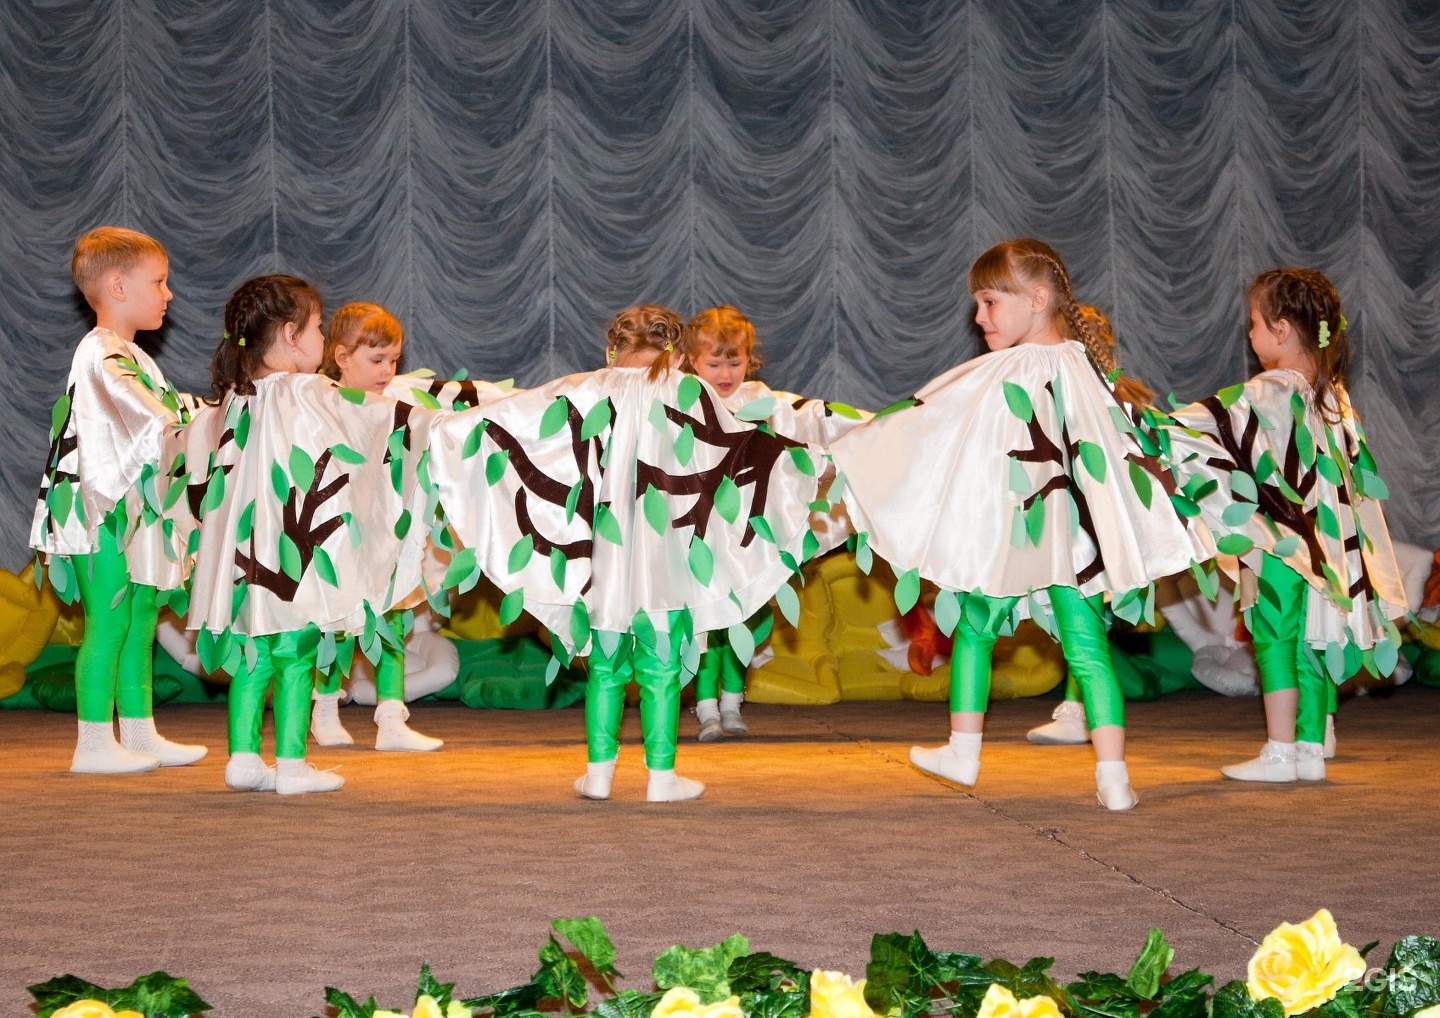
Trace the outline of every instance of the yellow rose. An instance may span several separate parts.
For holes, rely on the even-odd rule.
[[[1440,1003],[1417,1012],[1412,1018],[1440,1018]]]
[[[699,997],[692,989],[685,987],[674,987],[667,991],[651,1012],[652,1018],[744,1018],[737,996],[731,996],[725,1000],[709,1005],[701,1005]]]
[[[1012,992],[996,983],[991,983],[977,1013],[977,1018],[1061,1018],[1058,1006],[1053,998],[1044,995],[1018,1000]]]
[[[809,1018],[874,1018],[874,1014],[863,996],[865,980],[853,981],[847,974],[817,970],[812,973],[809,984],[811,1003]]]
[[[1246,987],[1252,999],[1279,999],[1288,1017],[1325,1004],[1346,984],[1363,976],[1366,966],[1356,949],[1340,940],[1333,918],[1327,909],[1321,909],[1307,921],[1298,925],[1283,923],[1267,936],[1249,962]]]
[[[451,1000],[445,1012],[445,1018],[472,1018],[472,1010],[456,1000]]]
[[[63,1008],[52,1013],[52,1018],[116,1018],[115,1013],[109,1005],[101,1001],[90,999],[84,999],[75,1002]]]
[[[373,1018],[407,1018],[407,1016],[400,1012],[393,1011],[382,1009],[378,1009],[373,1013]]]
[[[437,1001],[427,994],[421,994],[416,1002],[413,1011],[413,1018],[447,1018],[440,1009]]]

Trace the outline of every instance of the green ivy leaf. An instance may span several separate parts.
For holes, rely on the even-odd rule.
[[[1032,423],[1034,417],[1034,409],[1029,395],[1025,389],[1014,382],[1004,381],[1002,384],[1005,401],[1012,414],[1026,424]]]
[[[731,994],[727,976],[731,963],[749,953],[749,941],[738,932],[714,947],[702,949],[689,949],[679,945],[669,948],[655,959],[652,973],[656,986],[663,990],[676,986],[688,987],[696,992],[702,1003],[708,1004],[724,1000]]]
[[[1132,993],[1144,1000],[1153,999],[1159,991],[1161,979],[1174,957],[1174,953],[1160,929],[1152,928],[1149,932],[1145,943],[1126,977],[1126,984]]]

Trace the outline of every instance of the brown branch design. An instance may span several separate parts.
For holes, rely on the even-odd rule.
[[[292,485],[282,510],[282,530],[294,542],[300,554],[300,577],[304,576],[314,558],[315,550],[342,525],[341,516],[334,516],[316,525],[315,517],[320,508],[350,482],[349,472],[342,472],[328,484],[322,485],[321,481],[332,459],[332,452],[328,449],[315,460],[314,478],[297,506],[297,489]],[[249,542],[249,555],[237,547],[234,559],[246,583],[271,591],[282,602],[293,602],[301,582],[278,569],[273,569],[260,563],[255,553],[255,535],[253,530]]]

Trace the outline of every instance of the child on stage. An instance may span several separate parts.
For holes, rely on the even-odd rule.
[[[178,551],[165,536],[162,518],[165,487],[159,486],[166,433],[187,419],[182,401],[153,360],[134,341],[136,332],[160,329],[170,299],[167,252],[155,239],[129,229],[100,227],[77,239],[71,264],[74,281],[96,314],[96,325],[77,346],[65,392],[52,411],[51,443],[31,531],[31,546],[49,557],[49,579],[62,600],[72,603],[78,591],[84,614],[84,632],[74,668],[79,734],[70,770],[81,773],[124,773],[192,763],[206,756],[206,747],[173,743],[157,733],[153,716],[152,668],[157,617],[157,589],[177,588],[183,579]],[[115,741],[113,716],[118,705],[120,742]]]
[[[230,754],[224,778],[231,788],[293,794],[339,790],[344,780],[305,761],[313,677],[317,664],[327,669],[336,654],[336,636],[357,635],[361,649],[374,661],[383,646],[399,643],[382,616],[419,585],[427,502],[419,465],[434,415],[361,391],[341,388],[317,372],[323,355],[322,298],[311,286],[294,276],[274,275],[249,280],[233,294],[225,308],[225,333],[210,365],[218,404],[197,415],[186,435],[185,460],[191,470],[190,501],[201,523],[187,626],[200,630],[199,648],[232,675],[229,704]],[[273,681],[277,767],[267,766],[259,755],[262,709]]]
[[[857,410],[839,414],[822,400],[810,400],[773,390],[751,375],[764,365],[756,349],[755,327],[744,314],[732,306],[724,305],[703,310],[686,325],[683,344],[685,368],[712,386],[732,413],[746,406],[764,408],[764,420],[782,437],[824,446],[872,415]],[[749,731],[741,715],[747,669],[726,642],[707,648],[696,673],[696,714],[699,725],[698,741],[716,741],[724,735],[743,735]],[[764,641],[774,620],[768,605],[748,621],[757,645]]]
[[[1380,503],[1387,493],[1345,390],[1350,338],[1337,291],[1325,276],[1314,269],[1290,268],[1261,272],[1248,291],[1250,343],[1264,371],[1246,383],[1173,413],[1176,429],[1167,429],[1174,466],[1226,554],[1236,555],[1257,580],[1258,595],[1246,615],[1251,629],[1264,700],[1268,740],[1257,758],[1221,770],[1235,780],[1270,782],[1324,779],[1325,718],[1333,710],[1335,687],[1367,662],[1380,674],[1390,673],[1401,641],[1393,621],[1406,615],[1406,597]]]
[[[685,800],[701,795],[704,785],[674,773],[681,675],[688,652],[702,632],[736,630],[785,582],[813,544],[808,521],[820,471],[810,450],[733,419],[711,389],[676,370],[683,323],[668,309],[645,304],[619,312],[607,332],[607,369],[574,375],[445,419],[437,426],[430,467],[449,523],[465,548],[451,565],[452,573],[472,564],[507,594],[501,617],[521,606],[550,628],[558,653],[584,652],[593,645],[586,708],[588,766],[574,787],[584,798],[607,799],[614,780],[625,684],[633,674],[640,684],[649,801]]]
[[[1152,581],[1212,556],[1207,534],[1190,531],[1171,504],[1163,484],[1170,476],[1143,448],[1108,379],[1116,371],[1113,356],[1082,318],[1064,264],[1050,246],[1036,240],[1011,240],[986,250],[969,272],[977,322],[990,351],[935,379],[917,394],[914,406],[858,427],[831,446],[832,457],[848,484],[844,497],[858,531],[898,572],[901,590],[926,578],[941,587],[936,616],[955,634],[951,692],[951,739],[940,749],[911,749],[911,760],[918,768],[965,786],[977,781],[993,644],[1019,618],[1029,616],[1057,630],[1069,667],[1081,689],[1097,762],[1097,798],[1107,809],[1126,810],[1137,804],[1124,761],[1123,700],[1110,663],[1105,621],[1105,598],[1149,587]]]
[[[399,321],[379,304],[347,303],[333,313],[327,327],[321,373],[336,380],[341,387],[384,395],[395,376],[405,338]],[[374,669],[377,701],[374,719],[377,729],[375,748],[380,751],[425,752],[439,750],[444,741],[416,732],[407,725],[409,714],[404,695],[405,656],[403,645],[384,644]],[[311,731],[321,746],[351,745],[354,740],[340,722],[338,707],[345,693],[341,688],[342,670],[337,666],[326,671],[313,695]],[[409,608],[388,613],[385,620],[402,640],[410,627]]]

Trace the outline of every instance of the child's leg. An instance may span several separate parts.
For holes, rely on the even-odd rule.
[[[1096,775],[1097,795],[1102,805],[1111,810],[1127,810],[1139,801],[1131,788],[1124,760],[1125,738],[1123,696],[1112,666],[1102,594],[1084,598],[1075,588],[1057,586],[1048,588],[1057,631],[1070,673],[1081,693],[1097,761]]]
[[[1048,723],[1031,729],[1027,734],[1028,741],[1041,745],[1079,745],[1090,741],[1080,689],[1073,675],[1067,670],[1064,697],[1052,712],[1052,720]]]
[[[716,741],[723,736],[718,699],[722,683],[722,675],[732,660],[739,661],[721,635],[718,641],[712,641],[702,655],[695,677],[696,703],[696,714],[699,725],[698,741],[705,742]]]
[[[275,674],[273,709],[275,723],[277,772],[276,791],[280,794],[296,794],[339,790],[345,780],[332,771],[321,771],[305,761],[317,647],[317,640],[313,630],[287,632],[268,637]]]
[[[722,729],[729,735],[748,734],[748,727],[742,719],[741,713],[748,667],[740,662],[739,658],[732,654],[725,661],[721,673],[720,717]],[[746,620],[746,626],[752,631],[754,646],[759,647],[770,637],[774,623],[774,612],[768,604]]]
[[[377,704],[374,717],[377,728],[375,748],[380,751],[423,752],[435,751],[443,746],[443,740],[424,735],[410,728],[406,723],[410,715],[404,699],[405,652],[403,648],[382,644],[381,659],[375,665]],[[387,619],[399,640],[403,638],[405,625],[387,615]]]
[[[327,672],[320,675],[313,691],[310,726],[311,733],[318,745],[326,747],[352,745],[354,741],[340,720],[339,707],[346,695],[342,688],[342,673],[338,664],[332,664]],[[338,639],[352,640],[351,636]]]
[[[265,764],[260,756],[262,723],[266,695],[274,677],[270,637],[256,637],[252,639],[255,649],[255,664],[251,666],[247,656],[242,655],[239,667],[231,679],[227,699],[228,746],[230,756],[225,773],[226,785],[237,790],[272,791],[276,786],[276,769]]]
[[[950,708],[951,736],[948,744],[937,749],[911,748],[910,759],[916,767],[960,784],[973,785],[977,779],[984,718],[990,690],[992,652],[1000,630],[1019,598],[993,598],[977,593],[959,594],[961,602],[961,617],[955,629],[951,665]]]
[[[618,750],[618,739],[624,707],[624,688],[633,674],[632,649],[633,638],[621,636],[614,653],[605,653],[597,633],[589,660],[589,675],[586,692],[585,711],[588,762],[586,774],[575,781],[574,787],[581,796],[596,799],[607,799],[610,793]]]
[[[157,757],[162,766],[178,766],[191,764],[205,757],[209,751],[205,746],[176,743],[161,736],[156,729],[153,713],[153,676],[154,646],[158,617],[155,587],[136,584],[131,589],[129,626],[120,654],[116,694],[121,742],[129,750]]]
[[[633,651],[634,674],[640,689],[640,710],[647,768],[650,774],[647,795],[648,801],[676,801],[698,797],[705,790],[702,783],[675,775],[674,768],[678,727],[680,683],[680,638],[678,632],[656,633],[656,646],[650,646],[637,639]]]
[[[78,720],[78,737],[71,770],[82,773],[121,773],[151,770],[159,766],[159,757],[132,752],[117,743],[113,731],[116,686],[130,623],[134,590],[126,562],[108,523],[100,528],[100,546],[93,554],[72,556],[84,617],[84,631],[75,662],[75,682]]]
[[[1299,663],[1303,655],[1305,580],[1277,558],[1266,553],[1261,562],[1260,581],[1273,596],[1261,596],[1251,609],[1249,619],[1266,718],[1267,741],[1259,757],[1243,763],[1222,768],[1222,774],[1236,780],[1271,782],[1291,782],[1297,778],[1295,741],[1297,709],[1300,697]]]

